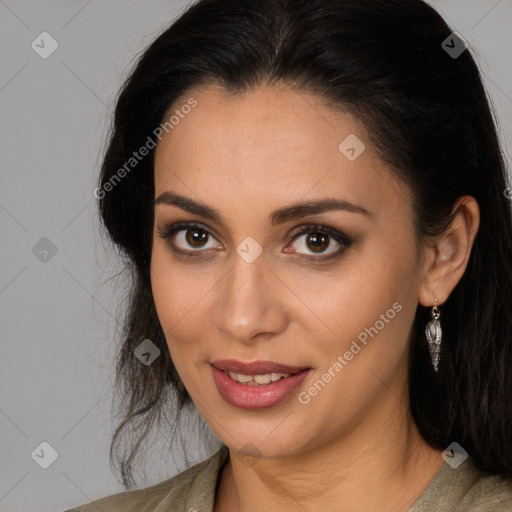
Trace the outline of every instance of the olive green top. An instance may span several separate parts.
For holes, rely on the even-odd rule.
[[[224,445],[215,454],[172,478],[155,485],[143,489],[117,493],[64,512],[212,512],[217,482],[223,468],[229,457],[229,449]],[[512,483],[500,477],[487,475],[478,471],[473,464],[470,457],[455,469],[444,463],[429,484],[407,512],[512,512]]]

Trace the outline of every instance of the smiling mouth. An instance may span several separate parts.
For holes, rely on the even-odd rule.
[[[246,362],[230,359],[232,360],[218,360],[210,363],[213,367],[229,375],[232,380],[243,384],[254,385],[264,385],[269,384],[299,373],[305,370],[310,370],[311,368],[303,366],[299,367],[295,367],[272,361],[266,361],[262,360],[258,361]]]
[[[245,362],[234,360],[224,360],[210,363],[213,377],[219,393],[227,403],[239,409],[254,410],[267,409],[276,406],[291,396],[313,370],[309,367],[294,367],[271,361],[261,361]]]

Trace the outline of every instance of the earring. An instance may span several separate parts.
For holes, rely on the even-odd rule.
[[[434,369],[437,373],[440,356],[440,352],[442,337],[442,332],[440,323],[438,319],[440,315],[437,305],[438,300],[436,296],[435,300],[435,304],[432,308],[431,313],[432,319],[428,323],[425,330],[427,341],[428,339],[429,349]]]

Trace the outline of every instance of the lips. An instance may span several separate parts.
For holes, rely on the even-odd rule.
[[[218,360],[210,364],[216,368],[223,371],[252,376],[266,374],[275,373],[290,374],[292,375],[310,368],[305,366],[299,367],[293,367],[279,363],[270,361],[261,361],[247,362],[247,363],[235,360]]]
[[[294,394],[313,369],[306,367],[294,367],[270,361],[259,361],[248,363],[232,360],[223,360],[211,363],[211,367],[214,381],[220,394],[228,404],[241,409],[258,410],[276,406]],[[259,384],[252,379],[261,380],[257,377],[266,376],[265,383]],[[247,382],[249,379],[254,382]],[[239,382],[240,378],[244,382]]]

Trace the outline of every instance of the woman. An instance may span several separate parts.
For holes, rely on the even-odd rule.
[[[111,453],[134,421],[142,432],[120,463],[124,485],[131,485],[132,461],[149,428],[174,399],[179,411],[193,403],[223,446],[207,460],[156,486],[106,497],[73,511],[251,511],[256,510],[503,511],[512,509],[511,369],[512,363],[512,226],[504,168],[494,123],[477,67],[466,45],[431,7],[419,0],[201,0],[190,8],[144,52],[118,98],[113,129],[96,194],[107,233],[126,256],[133,273],[133,289],[117,371],[125,394],[126,417],[115,433]]]

